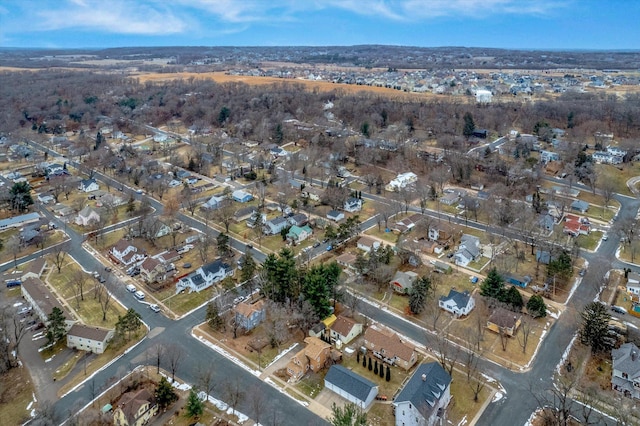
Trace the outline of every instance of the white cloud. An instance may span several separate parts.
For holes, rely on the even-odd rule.
[[[186,28],[186,22],[161,5],[149,4],[144,4],[137,2],[118,0],[105,1],[97,0],[72,0],[61,7],[48,9],[44,8],[38,11],[39,19],[36,24],[37,30],[56,30],[72,28],[94,29],[98,32],[147,35],[162,35],[183,32]]]

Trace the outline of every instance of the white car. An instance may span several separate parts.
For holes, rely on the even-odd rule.
[[[145,294],[141,291],[136,291],[134,294],[134,295],[137,299],[142,300],[145,298]]]
[[[156,304],[152,304],[149,306],[151,310],[157,313],[160,312],[160,307]]]

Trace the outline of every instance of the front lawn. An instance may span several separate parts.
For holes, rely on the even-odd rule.
[[[587,250],[594,250],[597,246],[603,235],[603,231],[593,231],[587,235],[580,235],[576,238],[578,246]]]
[[[163,303],[172,311],[179,316],[183,315],[198,307],[212,299],[213,295],[213,287],[199,292],[188,293],[187,291],[175,295],[163,300]]]
[[[15,425],[26,424],[30,418],[30,411],[38,407],[33,403],[32,405],[34,388],[27,369],[22,367],[12,369],[0,376],[2,384],[0,388],[0,417],[3,425]]]

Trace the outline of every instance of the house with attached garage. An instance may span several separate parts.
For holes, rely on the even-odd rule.
[[[364,252],[368,253],[372,250],[377,250],[380,246],[380,242],[370,237],[366,236],[362,236],[357,242],[357,248],[364,251]]]
[[[450,389],[451,377],[438,362],[432,362],[419,366],[401,391],[393,401],[396,426],[429,426],[441,424],[447,407],[451,399]]]
[[[340,212],[336,210],[330,210],[326,215],[327,219],[331,220],[335,222],[338,222],[344,219],[345,217],[344,213]]]
[[[91,179],[85,179],[80,181],[78,188],[80,190],[84,192],[90,192],[94,191],[99,190],[99,186],[98,182],[94,179],[90,178]]]
[[[611,353],[612,357],[612,374],[611,385],[613,390],[620,392],[625,396],[640,400],[640,350],[634,343],[625,343],[617,349],[613,349]]]
[[[328,365],[333,358],[332,353],[331,344],[325,342],[316,337],[309,337],[303,339],[307,346],[294,355],[287,365],[287,374],[295,381],[300,379],[310,370],[317,373]]]
[[[220,259],[219,259],[202,266],[195,271],[179,279],[176,285],[176,293],[186,290],[198,292],[208,288],[227,277],[232,276],[234,272],[233,268],[229,264],[225,263]]]
[[[252,194],[242,190],[237,190],[232,192],[232,197],[236,202],[245,203],[251,201],[253,198]]]
[[[475,301],[468,291],[461,292],[451,289],[447,296],[441,296],[439,300],[439,307],[453,314],[457,317],[468,315],[475,306]]]
[[[278,234],[289,225],[286,219],[282,217],[277,217],[264,223],[263,229],[263,233],[267,235],[274,235]]]
[[[152,257],[147,257],[140,265],[140,275],[144,281],[148,283],[152,283],[164,279],[164,275],[166,272],[166,266],[161,262],[157,259]]]
[[[403,272],[398,270],[390,282],[390,285],[393,290],[399,293],[408,294],[414,284],[418,278],[418,274],[412,271]]]
[[[374,383],[349,369],[339,365],[332,365],[325,377],[325,388],[329,389],[350,402],[357,405],[360,409],[365,410],[369,408],[374,401],[378,393],[378,386]]]
[[[93,353],[100,354],[104,352],[109,341],[112,337],[114,333],[114,330],[105,329],[97,327],[78,324],[74,324],[69,330],[67,334],[67,347],[74,349],[81,350]]]
[[[288,221],[291,225],[302,226],[306,225],[308,222],[308,216],[302,213],[298,213],[288,218]]]
[[[414,346],[407,342],[405,342],[395,333],[387,329],[379,328],[376,326],[371,326],[364,332],[364,345],[368,350],[372,352],[375,357],[391,365],[396,365],[408,371],[417,361],[417,353]]]
[[[145,254],[138,250],[138,248],[125,239],[121,239],[109,250],[109,254],[112,259],[121,264],[125,266],[130,266],[139,262],[140,262],[146,258]]]

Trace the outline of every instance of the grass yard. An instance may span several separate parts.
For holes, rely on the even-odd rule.
[[[579,235],[577,238],[577,242],[578,246],[587,250],[594,250],[598,244],[602,237],[604,233],[601,231],[593,231],[587,235]]]
[[[298,390],[309,397],[313,399],[321,392],[324,387],[324,376],[326,375],[327,369],[326,369],[316,373],[310,372],[301,379],[295,386]]]
[[[479,413],[484,403],[491,396],[491,391],[486,385],[479,393],[477,402],[473,400],[473,392],[471,388],[472,383],[468,383],[466,374],[458,371],[454,370],[450,390],[452,397],[448,410],[448,422],[455,425],[465,424]]]
[[[2,384],[0,388],[0,418],[4,425],[16,425],[25,424],[30,418],[30,410],[36,408],[35,406],[29,407],[33,399],[34,387],[28,372],[25,367],[11,369],[6,373],[0,376]]]
[[[178,316],[183,315],[205,303],[213,297],[213,290],[211,288],[198,292],[191,293],[185,292],[175,295],[163,300],[163,303]]]
[[[625,165],[622,170],[612,165],[596,165],[596,169],[599,177],[600,182],[606,181],[613,182],[614,192],[626,195],[633,195],[626,184],[627,180],[635,176],[640,175],[640,164],[636,162]]]
[[[398,236],[392,232],[385,232],[383,228],[379,231],[376,225],[365,232],[366,235],[370,235],[377,238],[381,239],[387,242],[392,245],[396,244]]]
[[[81,270],[80,266],[76,262],[72,260],[63,265],[61,273],[59,273],[55,265],[50,261],[48,263],[50,268],[45,273],[44,281],[49,283],[55,290],[58,295],[66,300],[74,298],[75,294],[73,286],[70,282],[76,271]],[[93,277],[87,274],[87,279],[84,288],[85,295],[89,289],[93,287],[95,283]]]
[[[391,367],[390,377],[391,379],[388,383],[385,378],[381,378],[367,368],[362,366],[362,361],[363,357],[361,355],[360,363],[358,363],[356,353],[349,355],[343,353],[342,366],[349,369],[374,383],[379,386],[379,394],[388,396],[389,399],[396,395],[405,379],[412,374],[414,369],[412,369],[407,372],[398,367]],[[421,361],[419,356],[417,366]],[[374,363],[375,358],[372,358],[372,363]]]
[[[92,293],[87,292],[85,295],[84,300],[80,302],[80,307],[78,310],[75,299],[68,302],[79,316],[81,320],[85,325],[89,325],[106,328],[115,328],[115,325],[118,320],[118,316],[122,316],[126,313],[125,309],[118,303],[114,300],[112,300],[106,313],[106,321],[102,321],[103,313],[99,303],[95,298],[94,300]]]

